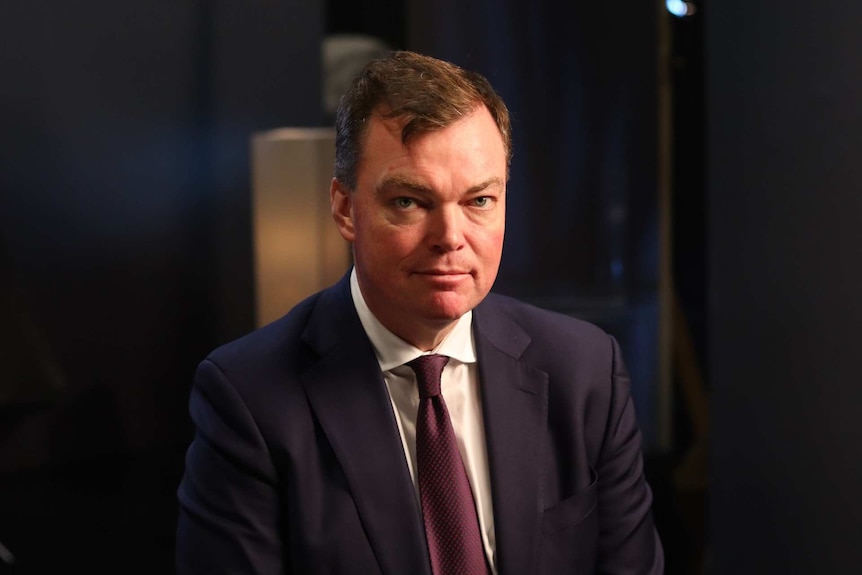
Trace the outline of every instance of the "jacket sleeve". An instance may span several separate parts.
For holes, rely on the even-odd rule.
[[[612,395],[604,439],[597,464],[599,508],[599,542],[597,572],[603,574],[626,575],[661,575],[664,571],[664,554],[651,514],[652,494],[643,474],[642,441],[630,392],[630,378],[622,359],[620,348],[612,337]]]
[[[283,574],[288,572],[279,528],[283,511],[277,488],[277,475],[265,441],[237,390],[215,363],[205,359],[198,368],[190,398],[190,414],[195,426],[195,436],[187,452],[185,472],[178,491],[179,509],[176,551],[177,574],[181,575],[241,573],[251,575]]]

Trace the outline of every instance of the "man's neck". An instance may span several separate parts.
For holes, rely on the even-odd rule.
[[[470,312],[461,317],[454,320],[441,320],[434,322],[413,322],[406,328],[396,322],[388,321],[384,314],[380,314],[372,310],[364,296],[354,269],[351,274],[351,291],[357,311],[363,310],[370,316],[383,328],[400,339],[418,349],[425,352],[433,350],[439,346],[452,332],[465,316],[469,316]]]
[[[388,326],[385,327],[406,341],[422,351],[430,351],[438,347],[441,343],[457,324],[457,319],[439,328],[431,327],[427,329],[420,329],[425,326],[416,326],[420,328],[415,330],[417,332],[409,335],[402,334]]]

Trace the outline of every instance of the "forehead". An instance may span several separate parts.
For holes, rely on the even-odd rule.
[[[485,106],[479,105],[470,113],[443,128],[421,132],[414,132],[405,144],[401,137],[407,120],[403,118],[387,118],[380,114],[373,115],[369,120],[361,159],[358,168],[359,175],[370,172],[422,169],[441,169],[464,172],[486,172],[490,175],[505,180],[506,164],[505,150],[502,136],[490,113]]]

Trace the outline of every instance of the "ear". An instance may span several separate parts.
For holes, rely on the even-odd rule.
[[[355,233],[353,217],[352,198],[350,192],[337,178],[333,178],[331,182],[330,192],[331,214],[342,237],[349,242],[353,242],[355,237]]]

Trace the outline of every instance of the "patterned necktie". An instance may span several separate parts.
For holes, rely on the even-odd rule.
[[[416,373],[420,398],[416,428],[418,481],[429,552],[434,575],[488,575],[478,520],[471,489],[458,447],[456,438],[440,388],[442,370],[450,358],[442,355],[424,355],[406,364]]]

